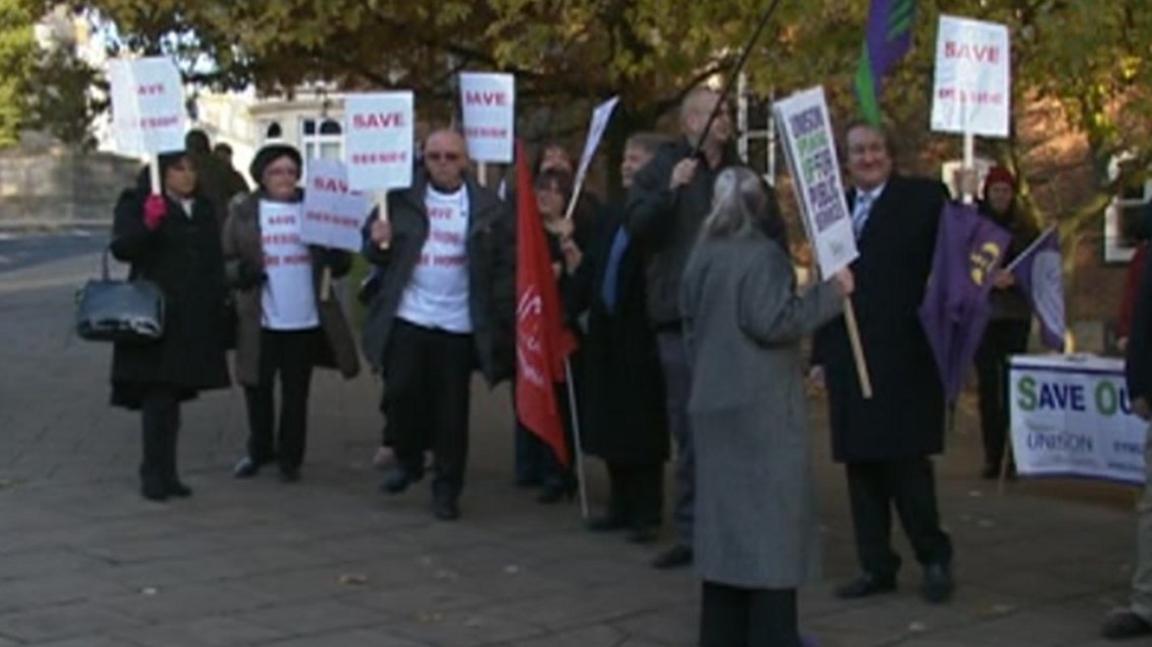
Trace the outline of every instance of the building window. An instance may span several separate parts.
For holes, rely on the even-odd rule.
[[[301,122],[301,147],[305,165],[304,174],[307,178],[307,169],[311,159],[329,159],[340,160],[343,156],[344,139],[340,122],[326,118],[303,118]]]

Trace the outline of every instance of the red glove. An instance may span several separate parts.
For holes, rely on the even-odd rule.
[[[167,215],[167,204],[165,199],[161,195],[155,194],[150,194],[144,204],[144,223],[147,229],[151,231],[157,229]]]

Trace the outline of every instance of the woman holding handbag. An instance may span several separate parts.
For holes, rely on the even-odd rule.
[[[245,388],[249,425],[248,452],[233,468],[235,478],[252,478],[264,464],[277,461],[282,482],[297,482],[305,453],[308,397],[312,370],[315,365],[336,367],[347,379],[355,376],[359,369],[357,351],[340,304],[332,294],[330,280],[347,274],[353,260],[348,252],[305,245],[299,239],[300,208],[304,192],[298,188],[302,167],[302,157],[294,147],[277,143],[260,149],[249,168],[258,191],[231,202],[222,237],[228,281],[234,289],[238,323],[235,360],[236,376]],[[274,386],[278,375],[281,389],[278,435],[274,434],[275,418]]]
[[[211,203],[198,194],[196,172],[185,152],[162,154],[158,160],[161,191],[153,195],[147,168],[142,171],[136,188],[123,191],[116,206],[111,252],[118,259],[131,264],[130,277],[154,282],[164,294],[164,333],[154,342],[116,342],[112,362],[112,404],[142,412],[141,494],[152,501],[191,496],[191,490],[179,480],[176,463],[181,402],[195,397],[199,391],[229,386],[225,354],[224,304],[226,295],[218,220]]]

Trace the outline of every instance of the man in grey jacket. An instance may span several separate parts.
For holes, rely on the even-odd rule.
[[[689,92],[681,104],[680,121],[683,138],[658,150],[652,161],[637,174],[629,194],[624,221],[630,235],[642,245],[648,256],[646,271],[649,318],[656,330],[662,368],[665,380],[669,426],[677,445],[677,499],[673,509],[679,542],[657,558],[653,565],[658,568],[674,568],[691,563],[693,554],[694,492],[694,459],[686,409],[690,380],[689,368],[682,334],[679,304],[680,284],[687,258],[696,241],[700,227],[710,210],[714,180],[722,169],[738,162],[730,144],[733,130],[727,105],[722,108],[708,133],[704,132],[709,118],[721,99],[718,93],[701,86]],[[700,155],[691,156],[698,143]]]
[[[492,385],[510,376],[513,367],[515,298],[515,244],[512,212],[497,196],[464,175],[468,165],[465,141],[458,132],[442,129],[429,135],[424,150],[424,167],[411,188],[388,194],[388,219],[374,214],[366,226],[364,256],[380,269],[380,287],[369,304],[363,335],[364,352],[369,363],[382,375],[384,386],[382,405],[398,462],[381,487],[386,493],[399,494],[424,476],[424,449],[431,448],[434,456],[433,511],[438,519],[451,520],[459,517],[458,499],[463,486],[467,455],[470,382],[473,369],[478,368]]]

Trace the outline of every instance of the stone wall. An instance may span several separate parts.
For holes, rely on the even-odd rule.
[[[108,226],[111,222],[113,206],[120,191],[133,184],[140,165],[139,160],[102,153],[81,154],[57,151],[25,151],[17,149],[0,154],[0,228],[55,228],[67,226]]]

